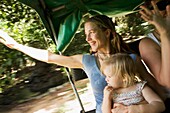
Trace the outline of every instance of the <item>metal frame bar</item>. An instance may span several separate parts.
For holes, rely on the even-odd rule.
[[[66,71],[67,75],[72,87],[76,97],[78,100],[82,110],[81,109],[81,113],[85,113],[85,111],[82,103],[76,88],[73,80],[71,76],[68,68],[66,68]],[[51,19],[47,13],[47,21],[49,22],[50,28],[52,32],[52,34],[54,38],[56,44],[57,44],[56,35],[53,24],[52,23]],[[46,10],[46,6],[44,2],[44,0],[39,0],[39,1],[41,4],[44,10],[45,12]],[[60,55],[63,55],[61,54],[63,53],[59,52]]]

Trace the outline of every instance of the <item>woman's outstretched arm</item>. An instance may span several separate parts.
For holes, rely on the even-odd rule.
[[[49,63],[53,63],[59,65],[71,68],[83,68],[82,63],[82,55],[66,56],[64,56],[52,53],[47,50],[39,49],[31,47],[25,46],[16,42],[16,41],[5,32],[0,30],[0,42],[7,46],[8,47],[12,49],[15,49],[37,60]]]

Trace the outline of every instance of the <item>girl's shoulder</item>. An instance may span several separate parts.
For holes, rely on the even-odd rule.
[[[147,81],[141,81],[136,84],[138,90],[143,90],[144,86],[146,85]]]

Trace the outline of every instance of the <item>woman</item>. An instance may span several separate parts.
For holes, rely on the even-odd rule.
[[[157,28],[151,33],[148,34],[149,38],[142,39],[139,45],[140,53],[142,58],[152,73],[155,77],[158,82],[162,85],[168,88],[170,88],[170,38],[169,30],[170,24],[170,5],[169,7],[170,1],[168,0],[156,0],[151,2],[153,6],[153,9],[150,10],[146,7],[145,6],[141,6],[141,7],[143,10],[144,11],[140,11],[141,15],[142,18],[155,26]]]
[[[102,112],[105,113],[111,113],[111,110],[112,106],[117,103],[122,104],[125,106],[136,105],[141,105],[146,103],[150,104],[150,107],[152,111],[149,111],[149,113],[160,113],[164,111],[165,109],[164,103],[156,93],[149,87],[148,88],[147,82],[140,79],[140,75],[137,70],[136,67],[136,65],[134,61],[130,56],[129,54],[121,53],[117,53],[119,54],[115,54],[109,58],[102,64],[101,68],[101,72],[106,76],[106,80],[108,84],[109,85],[105,87],[104,91],[104,95],[102,107]]]
[[[13,49],[15,49],[24,53],[35,59],[45,62],[49,63],[53,63],[59,65],[71,68],[79,68],[84,69],[87,75],[90,80],[95,98],[96,102],[96,113],[101,113],[101,106],[103,98],[103,90],[104,88],[107,84],[105,80],[105,76],[100,72],[100,66],[105,59],[109,57],[113,54],[122,52],[126,52],[126,53],[130,52],[125,43],[123,43],[122,38],[116,33],[114,24],[112,21],[112,19],[104,15],[97,15],[87,20],[84,25],[85,30],[86,40],[89,44],[91,46],[92,54],[90,55],[87,54],[85,55],[63,56],[59,55],[49,52],[46,50],[38,49],[21,45],[22,44],[19,44],[14,40],[7,34],[2,31],[0,32],[1,42],[2,43],[7,46]],[[138,66],[139,72],[150,84],[152,88],[155,88],[156,85],[158,87],[155,89],[158,93],[161,92],[159,86],[158,85],[150,75],[149,75],[141,62],[140,58],[136,58],[136,61]]]
[[[144,10],[140,11],[140,13],[142,18],[146,21],[155,26],[155,28],[153,32],[151,33],[149,33],[148,38],[146,38],[142,39],[139,45],[139,50],[142,58],[146,64],[157,81],[167,89],[166,93],[167,97],[166,102],[165,100],[166,111],[163,113],[169,113],[170,111],[169,105],[170,103],[170,59],[170,36],[169,32],[170,22],[170,1],[168,0],[153,0],[155,1],[151,1],[153,7],[151,8],[150,9],[145,6],[141,6],[141,8]]]

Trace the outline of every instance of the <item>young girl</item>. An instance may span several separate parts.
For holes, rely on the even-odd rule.
[[[120,53],[116,54],[106,60],[101,67],[101,71],[102,71],[105,76],[106,74],[106,80],[108,84],[109,85],[105,87],[104,92],[104,96],[103,100],[102,109],[103,113],[111,113],[112,106],[113,102],[114,104],[117,103],[122,104],[126,106],[137,105],[147,103],[152,105],[153,106],[149,106],[153,108],[151,112],[150,110],[149,113],[159,113],[165,110],[165,107],[163,102],[157,94],[147,86],[146,81],[142,81],[136,68],[136,65],[132,58],[131,58],[129,54]],[[116,111],[119,112],[121,111]]]

